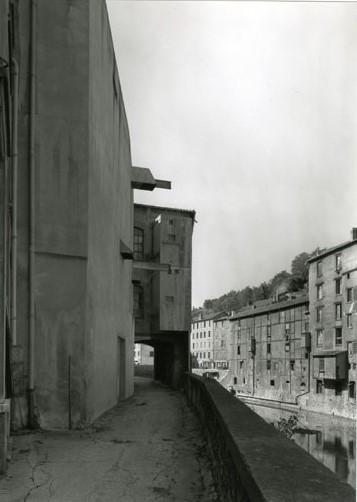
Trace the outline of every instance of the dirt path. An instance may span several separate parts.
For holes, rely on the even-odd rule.
[[[182,394],[147,379],[137,377],[135,396],[119,405],[99,419],[90,430],[58,433],[43,432],[14,438],[14,450],[7,476],[0,480],[0,501],[5,502],[40,502],[44,501],[57,502],[172,502],[212,502],[217,500],[213,485],[203,437],[196,417],[188,407]]]

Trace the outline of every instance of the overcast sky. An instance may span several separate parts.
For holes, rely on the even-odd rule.
[[[136,201],[150,204],[195,209],[198,215],[193,238],[193,306],[200,306],[206,298],[217,297],[230,290],[258,284],[284,269],[290,270],[291,261],[298,253],[336,244],[349,239],[351,227],[357,226],[357,57],[357,3],[209,2],[131,2],[107,0],[121,83],[130,131],[133,164],[150,168],[156,178],[172,180],[172,191],[136,192]]]

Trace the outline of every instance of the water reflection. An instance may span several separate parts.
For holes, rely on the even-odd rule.
[[[331,470],[336,473],[339,478],[356,488],[356,462],[355,458],[356,444],[356,426],[355,421],[303,411],[297,412],[298,420],[298,428],[292,439],[300,446]],[[282,418],[287,419],[293,413],[285,411],[261,406],[249,405],[253,410],[268,422],[276,424]]]

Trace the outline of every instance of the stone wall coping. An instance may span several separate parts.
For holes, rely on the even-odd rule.
[[[204,379],[196,375],[189,375],[189,385],[199,386],[206,395],[216,414],[216,418],[227,439],[227,445],[240,478],[244,480],[244,488],[251,502],[335,502],[339,501],[350,502],[356,502],[356,494],[351,486],[339,480],[335,474],[296,444],[285,437],[271,425],[266,422],[245,404],[233,396],[217,382],[213,379]]]

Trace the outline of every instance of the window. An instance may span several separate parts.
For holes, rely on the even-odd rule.
[[[275,381],[273,378],[271,381],[270,379],[270,384],[271,386],[275,386]]]
[[[323,392],[323,385],[322,380],[317,380],[316,383],[316,393],[318,394],[322,394]]]
[[[353,300],[353,289],[354,288],[350,287],[346,289],[346,296],[347,302],[352,302]]]
[[[221,347],[224,347],[225,345],[224,340],[221,340]]]
[[[133,310],[134,316],[136,319],[143,318],[144,316],[144,294],[142,286],[138,284],[134,284],[133,293]]]
[[[271,361],[269,360],[266,361],[267,370],[271,370]]]
[[[295,364],[295,360],[290,360],[290,370],[293,371],[294,371]]]
[[[210,358],[211,356],[210,357],[210,352],[208,352],[207,357]]]
[[[237,349],[237,354],[240,355],[240,347],[238,344]]]
[[[335,330],[335,344],[338,345],[342,345],[342,328],[340,327],[336,327]]]
[[[208,337],[210,337],[210,331],[208,331]]]
[[[352,314],[346,314],[346,318],[347,326],[348,328],[352,328]]]
[[[268,325],[267,328],[267,337],[270,338],[271,336],[271,325]]]
[[[320,347],[323,345],[323,329],[317,329],[316,332],[316,344],[319,348]]]
[[[340,271],[342,267],[342,261],[341,254],[337,254],[335,257],[336,269],[336,271]]]
[[[279,319],[281,323],[285,322],[285,311],[280,311],[279,314]]]
[[[134,260],[143,260],[144,258],[144,230],[138,227],[134,227],[134,237],[133,250]]]
[[[241,360],[240,363],[240,369],[244,368],[243,367],[244,361]]]
[[[341,293],[341,278],[337,278],[335,281],[335,289],[336,295],[342,294]]]
[[[336,303],[335,306],[335,319],[337,320],[341,320],[342,316],[342,304],[340,303]]]
[[[320,284],[316,286],[317,290],[317,299],[322,299],[323,295],[322,284]]]
[[[267,343],[267,354],[271,354],[271,343]]]
[[[324,372],[325,368],[325,364],[323,363],[325,363],[324,358],[319,358],[319,372]]]
[[[354,381],[350,382],[349,383],[349,398],[351,399],[355,399],[356,397],[356,386]]]
[[[321,323],[322,321],[322,311],[323,307],[321,306],[320,306],[316,308],[316,322]]]
[[[234,377],[233,382],[234,385],[238,384],[237,383],[237,377]]]
[[[317,268],[316,266],[317,272],[317,277],[321,277],[322,275],[322,261],[318,261],[317,264]]]
[[[150,351],[149,354],[150,357],[154,357],[154,351]]]

